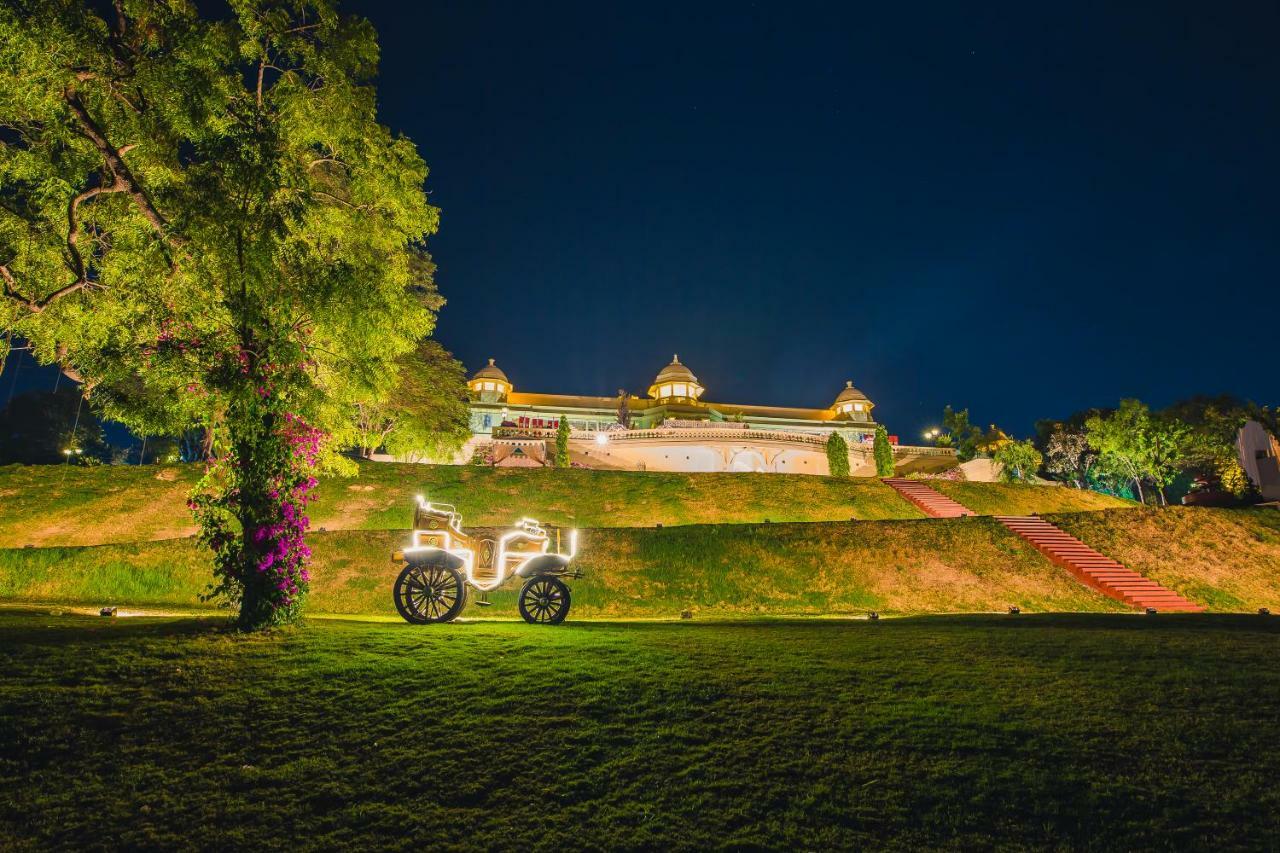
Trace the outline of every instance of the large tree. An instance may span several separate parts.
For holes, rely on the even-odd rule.
[[[1005,482],[1033,482],[1043,460],[1042,455],[1029,440],[1022,441],[1009,439],[1000,444],[994,451],[992,455],[993,460],[1000,465],[1000,479]]]
[[[211,429],[214,464],[191,503],[215,558],[215,592],[238,602],[240,625],[255,629],[297,616],[306,586],[305,506],[326,449],[326,402],[340,390],[384,391],[396,375],[393,364],[433,329],[435,298],[423,241],[438,225],[422,190],[427,170],[412,143],[377,123],[373,85],[378,49],[369,23],[338,14],[331,0],[232,0],[229,20],[205,21],[185,0],[116,0],[106,16],[75,0],[8,0],[0,12],[0,332],[28,339],[41,362],[57,364],[103,412],[144,434],[178,434],[195,426]]]
[[[982,430],[970,423],[968,408],[956,411],[948,404],[943,411],[943,433],[940,437],[939,446],[954,446],[959,461],[965,462],[974,458],[978,453],[977,445],[983,435]]]
[[[1155,486],[1157,496],[1162,504],[1167,503],[1166,488],[1178,474],[1193,464],[1196,458],[1196,443],[1191,428],[1173,414],[1152,414],[1146,405],[1137,400],[1125,399],[1113,413],[1092,416],[1085,423],[1086,436],[1091,447],[1099,453],[1103,471],[1120,472],[1133,483],[1140,501],[1145,501],[1143,482],[1149,482]]]
[[[1060,422],[1046,438],[1044,456],[1046,469],[1052,474],[1071,483],[1076,489],[1084,489],[1088,487],[1091,472],[1097,461],[1097,453],[1090,448],[1088,440],[1083,431],[1070,428]]]
[[[395,383],[386,393],[375,396],[357,393],[355,400],[347,400],[343,394],[334,399],[335,405],[349,407],[350,425],[335,436],[339,443],[355,448],[366,459],[381,448],[394,456],[417,460],[446,461],[459,450],[470,436],[465,367],[436,341],[428,339],[397,361]],[[342,412],[334,412],[334,420],[341,420]]]

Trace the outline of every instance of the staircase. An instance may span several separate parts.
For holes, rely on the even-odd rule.
[[[928,516],[938,518],[953,518],[974,515],[972,511],[955,501],[944,496],[918,480],[903,478],[886,478],[881,481],[893,488],[910,502],[918,507]]]
[[[1101,554],[1054,525],[1036,516],[996,516],[999,522],[1025,540],[1055,563],[1063,567],[1084,583],[1108,596],[1135,607],[1175,612],[1203,612],[1205,608],[1186,599],[1169,589]]]

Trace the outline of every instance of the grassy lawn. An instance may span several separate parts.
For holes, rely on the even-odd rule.
[[[695,525],[666,528],[620,528],[583,531],[577,564],[587,575],[572,584],[575,615],[594,618],[674,618],[684,610],[721,617],[860,614],[870,610],[899,613],[1001,611],[1013,603],[1028,611],[1121,610],[1123,606],[1087,589],[991,519],[747,525]],[[0,600],[195,607],[211,576],[207,554],[190,539],[89,547],[0,550]],[[309,608],[315,612],[395,615],[389,590],[400,567],[389,562],[392,550],[403,545],[405,533],[389,531],[345,531],[312,535],[314,558]],[[490,596],[495,604],[485,614],[515,619],[516,583]]]
[[[1096,492],[1060,487],[1010,483],[984,483],[929,480],[926,485],[964,505],[977,514],[986,515],[1020,515],[1079,512],[1139,506],[1133,502]]]
[[[105,619],[0,611],[0,830],[7,849],[192,847],[197,848],[583,849],[940,847],[1267,848],[1280,832],[1280,771],[1273,748],[1280,737],[1280,620],[1251,616],[944,617],[866,622],[572,624],[551,630],[505,622],[431,627],[330,621],[271,636],[245,638],[221,632],[214,620]]]
[[[528,514],[547,522],[587,528],[693,524],[911,519],[923,514],[875,478],[839,480],[809,475],[697,474],[571,470],[525,470],[373,463],[361,465],[358,478],[323,480],[310,513],[314,528],[333,530],[408,528],[415,494],[458,505],[468,525],[502,525]],[[195,531],[184,500],[201,473],[198,465],[79,467],[58,466],[0,466],[0,547],[118,543],[186,536]],[[1122,501],[1093,493],[1046,487],[942,483],[941,490],[962,487],[960,499],[980,513],[1066,512],[1124,506]]]
[[[1125,608],[1080,584],[993,520],[991,518],[905,521],[719,525],[583,530],[577,565],[588,574],[572,584],[576,616],[595,618],[672,618],[687,609],[700,616],[733,617],[861,614],[869,610],[904,614],[1002,611],[1014,604],[1026,611],[1105,611]],[[1265,605],[1280,613],[1280,512],[1171,507],[1057,515],[1050,518],[1098,549],[1215,611],[1249,611]],[[211,576],[208,557],[190,538],[86,547],[0,549],[0,601],[195,607]],[[311,535],[314,558],[309,608],[314,612],[393,615],[389,592],[398,569],[388,558],[405,540],[405,531],[336,531]],[[493,595],[492,616],[515,618],[514,585]]]

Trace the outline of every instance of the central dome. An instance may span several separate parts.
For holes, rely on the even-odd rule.
[[[656,377],[648,392],[650,397],[661,400],[680,399],[692,401],[697,399],[704,390],[695,376],[687,366],[679,362],[678,355],[673,355],[673,361],[662,369]]]

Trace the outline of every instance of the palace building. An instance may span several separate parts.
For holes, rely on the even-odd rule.
[[[562,419],[570,423],[570,460],[577,466],[629,470],[688,471],[749,471],[827,474],[826,440],[833,431],[840,431],[849,445],[853,474],[875,474],[870,451],[877,424],[873,416],[874,403],[849,380],[828,407],[819,409],[713,402],[705,397],[706,388],[690,368],[676,357],[658,372],[643,397],[620,392],[614,398],[521,392],[492,358],[468,380],[472,437],[462,456],[468,459],[477,454],[494,465],[535,467],[547,464],[554,449],[555,432]],[[921,456],[946,457],[954,464],[954,454],[934,448],[903,448],[891,437],[898,459],[905,461]]]

